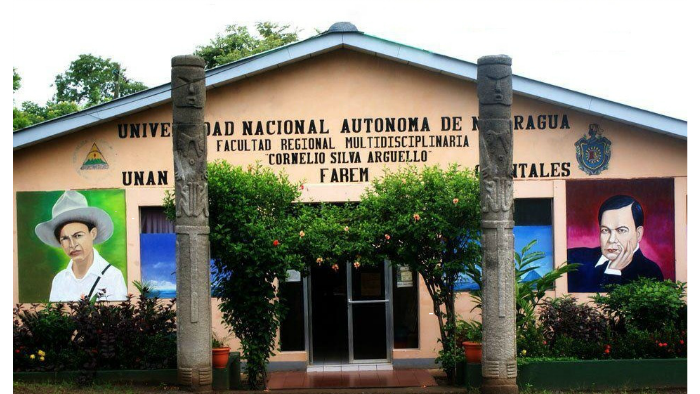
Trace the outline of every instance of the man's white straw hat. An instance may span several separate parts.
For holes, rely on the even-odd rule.
[[[112,221],[108,213],[98,207],[89,207],[86,198],[81,194],[75,191],[67,190],[56,202],[52,209],[52,219],[38,224],[35,229],[35,233],[42,242],[48,245],[56,247],[62,247],[56,238],[55,233],[56,228],[65,224],[73,222],[85,222],[95,224],[97,231],[97,235],[93,243],[98,244],[107,240],[112,236],[114,228]]]

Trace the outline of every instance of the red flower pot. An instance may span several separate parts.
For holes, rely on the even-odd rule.
[[[213,368],[221,369],[225,368],[228,362],[230,350],[230,347],[225,347],[221,348],[212,348],[212,362]]]
[[[467,363],[481,363],[482,353],[482,344],[478,342],[472,342],[466,341],[462,343],[464,348],[467,361]]]

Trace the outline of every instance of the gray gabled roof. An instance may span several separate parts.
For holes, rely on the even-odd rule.
[[[345,48],[362,52],[458,78],[472,81],[476,81],[476,68],[475,64],[371,36],[360,32],[341,29],[325,33],[206,71],[206,85],[208,89],[226,84],[298,61],[340,48]],[[548,84],[523,77],[513,75],[513,89],[515,93],[534,99],[569,108],[685,140],[687,139],[687,122]],[[170,84],[165,84],[103,104],[13,132],[13,149],[18,150],[54,138],[166,103],[170,101]]]

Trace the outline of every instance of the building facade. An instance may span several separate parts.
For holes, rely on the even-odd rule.
[[[371,180],[405,165],[459,165],[474,169],[478,163],[476,65],[363,34],[346,24],[318,36],[207,71],[206,119],[208,126],[207,157],[245,166],[258,162],[303,183],[302,201],[356,202]],[[514,75],[513,100],[516,250],[534,238],[546,257],[533,275],[540,275],[574,257],[586,265],[599,262],[601,237],[598,212],[604,201],[619,195],[634,197],[644,210],[643,235],[638,240],[635,251],[657,266],[664,279],[687,281],[687,123]],[[137,293],[132,281],[149,281],[166,297],[174,296],[174,232],[160,208],[166,191],[174,188],[170,86],[166,84],[14,133],[13,197],[14,227],[14,303],[48,302],[55,277],[69,261],[62,249],[45,245],[36,235],[35,225],[52,219],[52,209],[65,190],[76,190],[86,197],[88,206],[98,206],[110,215],[115,229],[111,238],[94,248],[122,274],[129,293]],[[359,275],[347,266],[335,272],[313,271],[309,278],[291,276],[281,289],[289,294],[291,313],[282,325],[281,350],[272,360],[274,368],[295,368],[343,363],[368,363],[398,366],[431,366],[438,350],[438,328],[429,295],[415,273],[386,266]],[[593,290],[583,279],[562,277],[550,295],[573,294],[582,300]],[[463,318],[474,317],[469,293],[461,293],[457,306]],[[214,330],[224,333],[216,301],[212,300]],[[364,309],[353,298],[378,301]],[[583,248],[590,249],[590,257],[577,257]],[[474,285],[465,280],[459,287],[466,291]]]

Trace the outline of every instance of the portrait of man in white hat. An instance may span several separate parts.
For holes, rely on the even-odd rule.
[[[122,272],[104,259],[93,246],[106,241],[113,235],[114,225],[108,213],[98,207],[90,207],[85,196],[78,192],[68,190],[53,205],[51,220],[40,223],[35,227],[36,236],[46,245],[61,248],[70,259],[65,269],[58,272],[53,279],[49,298],[50,302],[69,301],[77,301],[83,297],[91,299],[96,297],[100,300],[113,301],[126,300],[127,290]]]

